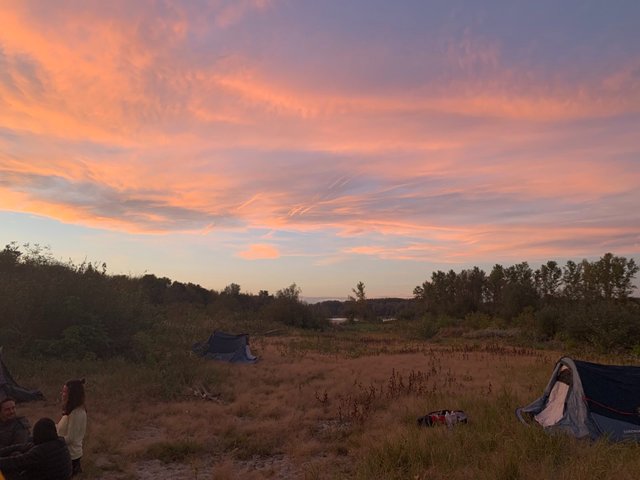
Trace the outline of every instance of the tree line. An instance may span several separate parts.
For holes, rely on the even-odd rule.
[[[11,242],[0,253],[0,345],[14,345],[27,354],[73,358],[125,356],[135,358],[141,337],[163,321],[172,306],[199,309],[220,318],[246,318],[269,321],[302,328],[323,328],[329,323],[317,309],[301,301],[299,287],[293,284],[272,294],[263,289],[256,295],[241,292],[239,284],[231,283],[221,291],[210,290],[193,283],[184,283],[151,274],[136,276],[107,274],[107,264],[84,261],[78,264],[56,260],[47,247]]]
[[[496,263],[489,274],[477,267],[456,272],[451,270],[446,273],[440,270],[433,272],[431,279],[414,288],[414,298],[430,312],[455,316],[463,316],[472,312],[484,312],[510,319],[515,317],[528,307],[535,308],[562,300],[571,302],[618,301],[625,301],[631,296],[635,287],[633,281],[639,269],[634,260],[607,253],[598,260],[591,262],[584,260],[578,263],[570,260],[562,268],[556,261],[549,261],[534,270],[525,262],[506,267]]]
[[[412,298],[368,299],[363,281],[358,283],[347,301],[328,301],[311,305],[301,300],[301,290],[295,283],[272,294],[263,289],[256,294],[242,292],[240,285],[231,283],[219,291],[150,274],[135,276],[109,274],[105,263],[61,261],[54,259],[47,247],[27,244],[20,246],[13,241],[0,252],[0,344],[16,345],[27,353],[60,357],[106,357],[118,355],[135,357],[142,339],[172,311],[200,311],[211,317],[248,322],[268,322],[300,328],[323,329],[329,326],[328,318],[337,316],[369,322],[391,317],[424,325],[425,337],[434,334],[439,328],[453,325],[468,328],[485,328],[489,326],[515,326],[530,334],[533,340],[557,339],[587,343],[604,348],[640,348],[640,303],[632,297],[638,267],[634,260],[608,253],[596,261],[567,262],[563,267],[551,260],[534,270],[525,262],[506,267],[496,264],[488,274],[479,268],[433,272],[430,279],[415,287]]]
[[[459,271],[434,271],[430,279],[415,288],[413,293],[420,315],[430,320],[435,333],[437,325],[452,324],[480,327],[492,325],[521,327],[533,340],[559,339],[568,342],[578,342],[592,345],[603,350],[636,348],[640,354],[640,303],[632,295],[635,289],[634,281],[639,268],[634,260],[608,253],[595,261],[569,261],[563,266],[551,260],[533,270],[526,261],[507,267],[496,264],[488,274],[478,267]]]

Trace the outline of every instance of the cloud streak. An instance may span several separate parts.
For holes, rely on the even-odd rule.
[[[640,253],[639,181],[640,37],[629,19],[639,12],[635,5],[587,6],[579,2],[560,13],[544,0],[539,7],[498,10],[465,2],[389,5],[349,4],[254,0],[177,3],[148,1],[136,3],[60,2],[56,8],[37,2],[0,2],[0,108],[0,209],[123,234],[238,236],[230,255],[240,261],[308,257],[318,265],[338,264],[350,258],[463,264],[501,258],[592,256],[614,249],[627,255]],[[557,26],[555,36],[548,34],[549,21]]]

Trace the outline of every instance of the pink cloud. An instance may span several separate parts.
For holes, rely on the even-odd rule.
[[[501,261],[519,261],[526,259],[579,258],[589,255],[594,243],[598,243],[597,251],[636,251],[638,244],[637,229],[633,226],[553,226],[536,224],[527,226],[507,225],[501,228],[494,225],[469,227],[463,231],[433,232],[423,231],[417,234],[413,229],[412,241],[401,240],[377,244],[356,246],[345,249],[343,253],[347,255],[354,254],[376,257],[381,259],[462,264],[476,262],[480,259],[501,259]]]
[[[638,138],[609,124],[608,119],[639,115],[638,62],[632,57],[575,84],[559,76],[547,81],[543,72],[532,69],[524,73],[505,63],[503,45],[489,37],[474,37],[470,32],[444,41],[442,64],[461,74],[445,80],[428,78],[408,86],[353,89],[331,80],[341,65],[328,60],[321,79],[300,74],[300,66],[265,60],[268,50],[235,47],[233,31],[256,12],[266,13],[273,4],[264,0],[204,4],[202,17],[184,5],[172,6],[165,13],[157,3],[96,3],[80,10],[64,5],[34,14],[34,3],[22,2],[0,10],[0,69],[0,127],[21,139],[0,138],[0,201],[4,209],[48,216],[66,222],[137,233],[192,232],[245,229],[307,233],[329,232],[342,240],[362,239],[366,246],[352,246],[343,251],[387,258],[414,259],[442,255],[454,259],[511,252],[546,252],[551,246],[569,251],[568,238],[631,237],[635,228],[618,224],[594,229],[578,228],[600,202],[612,205],[600,218],[611,218],[616,206],[630,208],[615,198],[632,198],[639,181],[637,163],[617,160],[638,154]],[[215,18],[215,37],[228,50],[188,43],[206,28],[208,18]],[[278,246],[258,243],[237,254],[242,258],[278,258]],[[355,52],[344,44],[341,55],[348,58]],[[376,244],[366,243],[378,235]],[[560,226],[546,219],[557,218]]]
[[[235,0],[224,6],[217,12],[216,19],[216,23],[219,27],[226,28],[240,21],[244,16],[253,11],[258,10],[262,10],[268,7],[272,3],[271,0]]]

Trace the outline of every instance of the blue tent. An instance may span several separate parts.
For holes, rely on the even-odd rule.
[[[579,438],[588,437],[594,439],[606,437],[613,441],[640,441],[640,367],[596,364],[564,357],[557,362],[543,395],[525,407],[517,409],[516,414],[524,422],[527,415],[549,431],[564,431]]]
[[[44,396],[40,390],[32,390],[21,387],[13,378],[5,364],[2,358],[2,347],[0,347],[0,399],[3,399],[7,397],[11,397],[17,402],[24,402],[38,400],[43,400]]]
[[[258,360],[251,352],[249,346],[249,334],[232,334],[219,331],[214,331],[206,342],[196,343],[192,349],[197,355],[207,359],[212,359],[235,363],[254,363]]]

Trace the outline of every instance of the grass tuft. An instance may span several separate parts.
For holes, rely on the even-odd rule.
[[[199,454],[204,451],[204,446],[190,440],[178,440],[174,441],[168,441],[155,443],[149,446],[144,454],[146,458],[159,460],[165,463],[179,462],[183,462]]]

